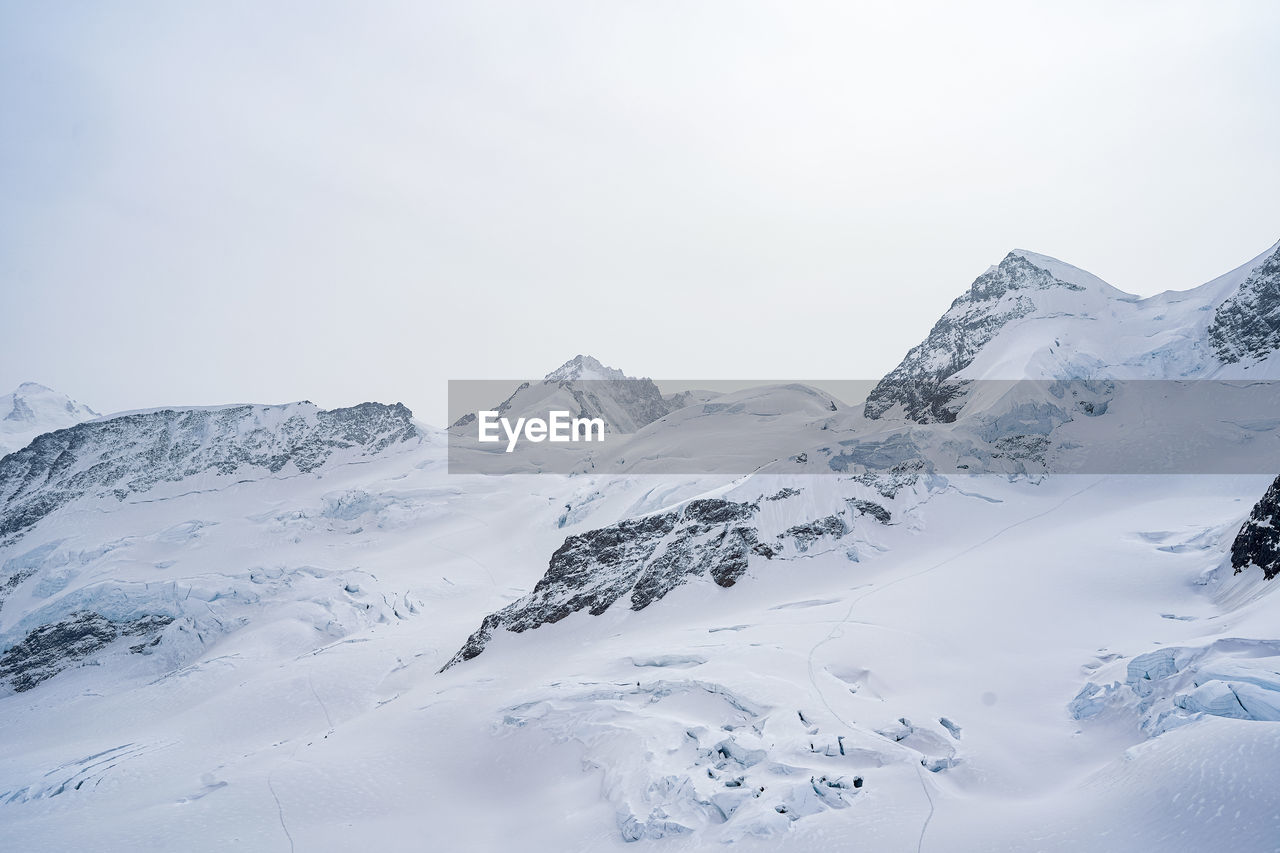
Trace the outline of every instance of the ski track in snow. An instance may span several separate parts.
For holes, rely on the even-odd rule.
[[[484,571],[489,580],[492,585],[497,586],[497,582],[489,567],[478,559],[471,555],[439,544],[439,540],[459,533],[472,531],[455,531],[422,543],[452,555],[469,560]]]
[[[295,843],[286,823],[283,807],[274,787],[272,780],[274,769],[268,773],[266,781],[269,790],[277,808],[279,822],[288,842],[290,853],[294,853],[295,849]]]
[[[328,729],[331,733],[334,729],[334,724],[327,707],[316,690],[313,680],[312,675],[308,672],[308,685],[313,696],[320,707],[323,713],[327,723]]]
[[[969,546],[924,569],[898,577],[882,585],[874,587],[851,601],[843,618],[836,623],[827,636],[820,640],[809,650],[807,663],[808,677],[813,691],[829,713],[847,727],[856,730],[855,726],[846,720],[834,709],[819,685],[816,677],[814,660],[817,652],[822,646],[843,635],[842,629],[850,621],[857,606],[877,593],[928,574],[990,544],[1010,531],[1055,512],[1071,501],[1102,483],[1105,478],[1099,478],[1088,485],[1068,495],[1049,508],[1004,527],[980,541]],[[927,800],[928,811],[924,818],[917,847],[917,853],[923,850],[926,833],[935,811],[932,797],[929,791],[927,782],[917,766],[923,794]]]

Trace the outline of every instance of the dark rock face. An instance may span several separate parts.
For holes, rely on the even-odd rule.
[[[593,357],[579,354],[545,377],[544,384],[556,383],[571,394],[578,408],[577,417],[602,417],[611,432],[632,432],[665,416],[681,406],[663,397],[657,386],[651,379],[628,377],[623,371],[605,366]],[[610,416],[606,398],[622,412],[622,423]]]
[[[13,591],[35,573],[35,568],[22,568],[9,573],[3,580],[0,580],[0,609],[2,609],[5,601]]]
[[[577,417],[586,418],[603,417],[611,430],[622,431],[624,425],[615,425],[607,414],[607,408],[601,397],[607,394],[629,415],[634,429],[637,430],[667,415],[677,407],[663,398],[656,384],[649,379],[628,379],[622,380],[585,382],[588,388],[572,387],[572,382],[562,381],[560,385],[570,391],[578,407]]]
[[[916,484],[926,471],[927,466],[923,460],[911,459],[888,466],[888,470],[868,471],[855,477],[857,481],[874,489],[882,496],[891,500],[895,498],[899,492]],[[885,510],[887,516],[889,510]]]
[[[832,515],[824,518],[793,526],[785,531],[779,538],[789,537],[793,539],[798,552],[803,553],[807,551],[812,543],[825,536],[840,537],[848,533],[849,529],[844,520],[837,515]]]
[[[759,504],[700,498],[676,511],[622,521],[614,525],[569,537],[551,558],[548,570],[531,593],[486,618],[444,669],[479,655],[499,627],[517,633],[559,621],[572,613],[584,610],[598,616],[628,593],[631,610],[642,610],[694,576],[708,576],[722,587],[730,587],[745,573],[751,553],[772,556],[759,551],[758,533],[751,523]]]
[[[968,383],[949,379],[970,364],[982,348],[992,340],[1007,323],[1032,313],[1037,309],[1029,294],[1034,291],[1057,288],[1080,291],[1083,287],[1060,280],[1018,254],[1010,253],[993,269],[978,278],[967,292],[954,301],[923,342],[910,350],[902,362],[880,382],[868,397],[863,411],[868,418],[879,418],[900,403],[907,417],[919,423],[953,422],[962,406]]]
[[[1250,565],[1256,565],[1263,571],[1265,580],[1270,580],[1280,574],[1280,477],[1278,477],[1254,507],[1249,517],[1242,526],[1231,547],[1231,561],[1237,575]]]
[[[25,530],[53,511],[82,496],[111,494],[120,500],[164,482],[173,482],[201,473],[229,475],[243,472],[278,473],[291,464],[297,472],[312,472],[340,451],[354,451],[356,455],[370,455],[417,436],[410,411],[403,405],[366,404],[323,412],[309,403],[284,406],[238,406],[214,409],[160,410],[83,423],[37,437],[28,447],[0,459],[0,539]]]
[[[569,537],[551,558],[549,568],[531,593],[488,616],[442,670],[480,655],[499,627],[515,634],[555,622],[581,610],[599,616],[625,596],[634,612],[644,609],[693,577],[708,577],[721,587],[733,587],[746,572],[752,555],[770,560],[782,554],[789,539],[798,553],[805,553],[822,538],[837,540],[851,532],[845,517],[848,510],[793,526],[763,542],[756,521],[761,501],[737,502],[712,498],[693,500],[677,511],[621,521],[614,525]],[[848,499],[847,506],[886,525],[891,520],[888,510],[873,501]],[[765,500],[780,500],[800,494],[800,490],[785,488]]]
[[[150,615],[123,622],[112,621],[97,613],[82,610],[58,622],[41,626],[29,632],[23,640],[0,655],[0,681],[7,681],[17,693],[29,690],[63,670],[123,637],[153,637],[149,642],[145,641],[130,648],[135,652],[142,652],[159,641],[158,632],[174,619],[163,615]]]
[[[861,514],[870,516],[880,523],[887,525],[891,523],[891,514],[889,510],[876,502],[862,499],[848,499],[847,502],[851,508]]]
[[[1236,292],[1218,307],[1208,331],[1209,341],[1219,358],[1225,363],[1235,363],[1245,359],[1260,358],[1280,348],[1280,249],[1252,271]]]
[[[511,411],[514,402],[522,392],[526,391],[531,387],[529,382],[524,382],[519,385],[515,391],[496,407],[495,411],[497,411],[500,417]],[[451,425],[451,429],[469,426],[477,421],[477,414],[473,412],[464,415],[458,419]]]

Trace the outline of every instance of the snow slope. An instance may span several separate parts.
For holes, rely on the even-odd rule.
[[[1055,478],[1041,484],[979,477],[949,485],[890,525],[869,522],[852,536],[756,564],[731,589],[697,576],[639,612],[621,606],[498,638],[479,657],[437,675],[480,614],[528,593],[562,534],[557,505],[570,483],[543,477],[517,491],[442,477],[437,447],[404,473],[400,464],[342,466],[306,483],[268,481],[245,484],[213,497],[192,495],[69,516],[79,534],[57,543],[74,575],[56,597],[90,589],[82,604],[98,606],[120,588],[166,601],[187,631],[137,655],[124,646],[2,701],[6,747],[0,764],[6,827],[30,849],[161,847],[220,850],[237,839],[253,848],[347,849],[359,842],[389,849],[497,849],[516,831],[535,849],[607,849],[632,836],[683,838],[682,845],[728,840],[799,850],[856,839],[876,849],[912,849],[923,828],[926,849],[990,849],[989,826],[1005,827],[1008,849],[1024,849],[1042,824],[991,820],[1024,804],[1053,801],[1060,814],[1114,807],[1096,788],[1144,792],[1122,755],[1148,739],[1137,715],[1075,720],[1068,705],[1103,663],[1117,667],[1165,646],[1185,647],[1274,628],[1265,594],[1242,611],[1220,607],[1196,580],[1216,562],[1261,478]],[[1232,778],[1253,779],[1230,758],[1243,749],[1259,767],[1276,758],[1266,723],[1248,721],[1249,728],[1214,730],[1213,753],[1225,759],[1187,801],[1126,815],[1120,827],[1158,845],[1188,823],[1241,849],[1267,850],[1274,812],[1266,798],[1242,798]],[[1205,759],[1156,742],[1161,778],[1206,772]],[[592,513],[594,525],[617,516],[644,486],[631,481]],[[123,533],[123,544],[98,557],[82,546]],[[788,487],[774,479],[737,487],[774,495]],[[521,537],[481,535],[519,524]]]

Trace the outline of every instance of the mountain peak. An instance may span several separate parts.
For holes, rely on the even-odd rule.
[[[524,382],[494,410],[501,414],[520,416],[545,416],[551,410],[570,411],[583,418],[602,417],[610,433],[634,433],[646,425],[670,413],[675,405],[688,398],[667,401],[652,379],[628,377],[623,371],[607,366],[591,356],[579,354],[550,373],[540,382]],[[470,427],[477,420],[476,412],[469,412],[456,420],[450,428]]]
[[[555,370],[545,376],[545,381],[552,382],[587,380],[621,380],[630,378],[622,371],[609,367],[589,355],[578,354]]]
[[[40,383],[28,381],[20,384],[13,392],[0,396],[0,456],[24,446],[39,434],[62,428],[100,416],[94,410]]]
[[[1006,263],[1021,261],[1049,275],[1054,281],[1071,289],[1080,289],[1101,292],[1107,296],[1125,301],[1138,301],[1140,297],[1125,292],[1109,284],[1100,278],[1084,270],[1050,256],[1023,249],[1012,249],[995,269],[1005,267]]]
[[[1106,315],[1116,303],[1137,303],[1140,298],[1124,293],[1091,274],[1045,255],[1016,248],[977,278],[936,323],[925,340],[910,350],[901,363],[884,377],[868,397],[864,410],[868,418],[878,418],[899,404],[908,418],[919,422],[952,421],[961,403],[955,390],[943,383],[971,366],[988,345],[1007,328],[1036,320],[1051,320],[1061,326],[1065,318],[1088,318]],[[1057,347],[1058,337],[1050,336],[1034,350]],[[1023,375],[1029,367],[1024,364],[1013,366],[1013,376]]]

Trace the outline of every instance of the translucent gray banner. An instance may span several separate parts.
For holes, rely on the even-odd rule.
[[[454,380],[449,383],[448,457],[450,474],[601,474],[742,475],[747,473],[869,475],[905,469],[943,474],[1227,474],[1280,473],[1280,382],[1228,380],[1081,379],[1062,380],[922,380],[897,383],[851,380],[823,380],[804,382],[587,378],[567,380]]]

